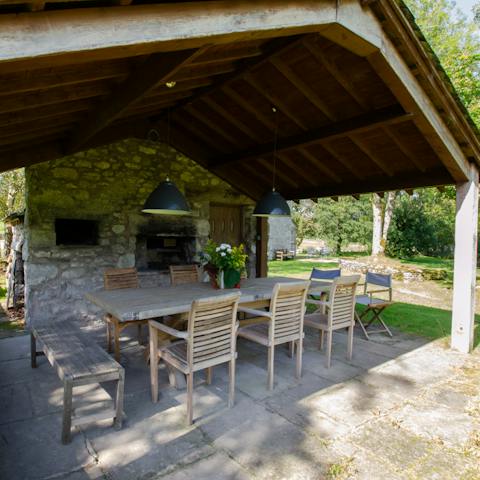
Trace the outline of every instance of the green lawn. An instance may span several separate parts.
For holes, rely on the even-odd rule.
[[[306,259],[299,255],[295,260],[271,261],[268,264],[268,275],[271,276],[290,276],[289,275],[309,277],[313,267],[324,269],[334,269],[339,267],[338,262],[328,261],[328,259]]]
[[[447,338],[450,334],[451,324],[451,311],[436,308],[413,304],[396,302],[384,312],[383,317],[387,324],[404,332],[419,335],[431,339]],[[269,262],[269,276],[295,276],[307,278],[313,267],[328,269],[338,268],[338,264],[320,260],[307,260],[299,258],[294,260]],[[419,257],[414,259],[404,260],[404,262],[428,268],[450,268],[451,273],[453,266],[452,260],[436,259],[428,257]],[[475,346],[480,345],[480,316],[476,315],[476,329]]]

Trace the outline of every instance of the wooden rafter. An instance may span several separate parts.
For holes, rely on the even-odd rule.
[[[384,158],[380,155],[373,149],[369,146],[367,142],[357,134],[350,134],[348,136],[358,149],[374,163],[387,175],[391,177],[395,174],[389,165],[389,160]]]
[[[275,54],[279,54],[292,47],[292,45],[300,43],[301,39],[295,36],[294,39],[288,38],[281,38],[270,41],[261,47],[262,54],[256,57],[244,59],[237,63],[235,71],[221,76],[217,79],[213,85],[204,88],[198,89],[192,97],[182,102],[180,102],[169,112],[173,114],[187,105],[214,94],[219,91],[228,87],[234,82],[242,78],[250,72],[263,65]],[[151,119],[154,121],[158,120],[161,121],[166,119],[166,111],[161,116]]]
[[[159,83],[168,81],[175,73],[203,52],[203,48],[196,50],[186,50],[178,52],[171,52],[154,54],[147,58],[145,62],[133,70],[124,82],[119,85],[96,109],[89,114],[83,123],[78,127],[67,148],[71,152],[76,151],[102,130],[122,115],[122,113],[150,91],[154,89]]]
[[[358,133],[383,125],[397,123],[411,120],[411,115],[404,112],[398,105],[390,107],[349,119],[340,121],[302,134],[279,139],[277,149],[279,152],[300,147],[305,147],[317,143],[321,143],[351,134]],[[259,157],[270,153],[271,149],[271,144],[267,143],[254,148],[245,150],[231,156],[212,160],[209,165],[210,167],[217,168]]]
[[[338,68],[334,61],[329,58],[322,49],[312,43],[312,39],[307,37],[304,42],[305,46],[314,57],[318,63],[322,65],[335,79],[362,109],[366,111],[370,110],[370,107],[358,92],[358,90],[348,76]]]
[[[395,132],[395,130],[387,126],[383,128],[383,130],[390,140],[394,141],[393,142],[402,153],[408,159],[414,164],[416,168],[423,172],[427,169],[425,167],[422,163],[421,160],[416,153],[412,151],[408,145],[400,140]]]
[[[304,147],[299,147],[299,151],[302,155],[305,158],[309,161],[312,166],[319,170],[330,179],[337,183],[341,183],[341,178],[337,174],[327,167],[314,156],[308,149]]]
[[[287,116],[290,120],[303,130],[306,131],[308,130],[308,126],[298,115],[295,110],[290,107],[284,99],[277,95],[269,89],[266,88],[251,72],[244,75],[244,79],[259,93],[265,97],[272,105],[280,109],[283,114]]]
[[[270,60],[277,70],[284,76],[316,107],[330,120],[333,121],[337,119],[336,113],[328,106],[320,95],[313,89],[291,68],[282,60],[277,56]]]
[[[352,164],[349,160],[345,158],[332,147],[332,145],[327,142],[322,142],[321,147],[331,156],[349,170],[352,175],[361,180],[365,177],[362,172]]]

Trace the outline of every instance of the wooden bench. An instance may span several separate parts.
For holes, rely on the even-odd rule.
[[[274,251],[275,259],[281,261],[289,259],[294,259],[295,257],[295,252],[292,250],[282,249],[278,249]]]
[[[99,346],[85,336],[78,328],[62,323],[52,323],[50,324],[31,328],[31,368],[37,368],[36,357],[40,355],[45,355],[50,363],[56,370],[58,375],[64,386],[62,436],[61,434],[62,443],[66,444],[70,442],[71,427],[100,420],[113,419],[115,428],[120,429],[122,424],[123,409],[124,369]],[[73,388],[78,386],[99,383],[109,381],[117,381],[115,407],[103,408],[95,413],[88,412],[85,416],[73,410]],[[37,339],[41,342],[43,352],[37,352]]]

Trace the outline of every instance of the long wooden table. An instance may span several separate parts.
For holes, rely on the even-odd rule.
[[[175,286],[148,288],[110,290],[100,290],[86,294],[86,298],[122,322],[126,322],[149,319],[189,312],[192,302],[196,299],[221,295],[235,290],[216,290],[208,283],[194,283]],[[240,304],[247,304],[271,300],[273,288],[276,283],[283,283],[301,281],[300,279],[285,277],[267,277],[241,280],[240,296]],[[330,290],[331,282],[324,282],[314,281],[309,292],[317,294],[326,293]]]
[[[216,290],[208,283],[193,283],[166,287],[108,290],[100,290],[86,294],[86,298],[122,323],[134,322],[168,316],[188,313],[194,300],[201,298],[218,296],[237,290]],[[276,283],[286,283],[302,280],[297,278],[283,277],[243,279],[239,291],[241,295],[240,302],[243,306],[260,307],[268,305],[273,293],[273,288]],[[331,282],[313,281],[309,293],[320,295],[328,293],[331,287]],[[115,357],[119,362],[120,358],[118,335],[120,331],[115,331]]]

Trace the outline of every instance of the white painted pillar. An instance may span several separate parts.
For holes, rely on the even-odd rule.
[[[470,168],[470,180],[456,186],[456,208],[454,270],[451,348],[466,353],[470,352],[473,348],[474,330],[475,297],[477,252],[477,232],[479,185],[479,173],[477,167],[471,163]]]

